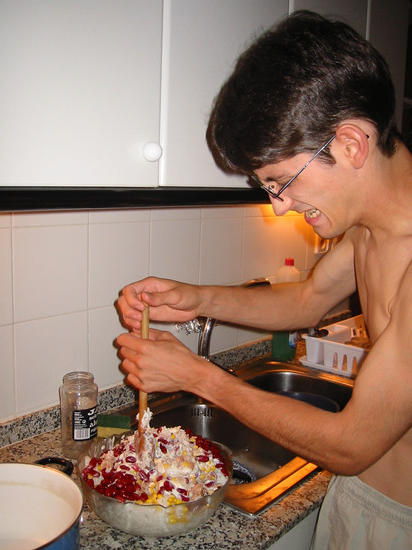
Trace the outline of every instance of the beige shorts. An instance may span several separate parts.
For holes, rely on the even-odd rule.
[[[334,476],[331,481],[320,511],[312,546],[312,550],[412,550],[412,508],[398,503],[387,497],[364,483],[356,477]]]

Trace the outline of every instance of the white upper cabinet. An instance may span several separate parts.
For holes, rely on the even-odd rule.
[[[231,73],[239,54],[243,52],[255,37],[287,15],[289,2],[285,0],[166,0],[164,14],[164,59],[162,83],[162,101],[161,138],[164,154],[161,160],[161,171],[160,184],[168,186],[203,187],[223,186],[228,187],[248,187],[245,177],[229,176],[217,168],[205,141],[205,134],[213,100],[224,82]]]
[[[287,14],[288,0],[61,0],[0,0],[0,186],[144,187],[161,185],[180,186],[209,186],[234,183],[217,169],[207,148],[204,135],[212,100],[231,69],[235,59],[253,35]]]
[[[153,186],[158,182],[158,163],[143,160],[142,149],[145,142],[158,142],[159,137],[162,19],[162,0],[0,0],[0,185],[7,186]]]

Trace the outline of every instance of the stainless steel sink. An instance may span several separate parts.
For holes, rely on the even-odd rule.
[[[194,433],[211,440],[220,442],[227,446],[232,451],[233,459],[243,466],[237,474],[235,467],[235,476],[240,477],[245,480],[251,481],[264,476],[290,461],[295,456],[285,449],[242,424],[231,415],[211,404],[195,402],[154,415],[151,423],[154,427],[179,425],[186,429],[190,429]]]
[[[180,398],[175,398],[171,404],[166,400],[158,405],[151,405],[154,414],[151,424],[156,427],[163,426],[180,426],[202,436],[222,443],[232,450],[234,462],[234,479],[236,486],[232,486],[225,501],[251,516],[260,513],[288,491],[297,483],[315,471],[317,467],[245,426],[232,416],[221,409],[209,403],[200,402],[196,397],[185,394]],[[343,409],[350,397],[354,380],[315,371],[304,367],[263,360],[251,363],[237,375],[249,383],[264,390],[283,394],[296,399],[300,399],[330,411],[337,411]],[[242,483],[241,489],[238,483]]]
[[[243,374],[242,378],[260,389],[281,394],[301,400],[329,411],[336,412],[343,409],[351,396],[353,380],[334,375],[319,372],[305,367],[286,365],[276,362],[266,361],[256,371]]]

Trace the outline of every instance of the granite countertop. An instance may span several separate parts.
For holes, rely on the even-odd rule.
[[[212,550],[262,550],[267,549],[314,510],[319,508],[327,489],[331,474],[325,471],[321,471],[308,478],[264,512],[255,517],[248,516],[224,503],[220,505],[213,517],[204,525],[184,535],[154,539],[149,539],[133,536],[113,528],[98,518],[85,502],[80,528],[80,549],[85,550],[118,550],[123,548],[145,550],[166,550],[170,548],[177,550],[205,549]],[[35,414],[19,418],[11,422],[0,425],[0,463],[8,462],[33,463],[37,460],[48,456],[62,457],[58,408],[54,407]],[[240,366],[254,360],[258,357],[267,357],[270,349],[270,341],[263,341],[251,346],[245,346],[214,356],[222,368],[231,368],[235,365]],[[101,412],[126,405],[136,398],[129,388],[120,386],[99,394],[99,407],[102,406]],[[80,483],[75,470],[73,477],[76,483]]]
[[[176,550],[202,549],[231,550],[248,550],[252,549],[259,550],[269,548],[274,542],[298,523],[313,510],[319,507],[325,493],[330,477],[329,472],[321,472],[304,483],[265,512],[254,518],[250,518],[225,504],[221,504],[213,517],[201,527],[184,535],[155,539],[147,539],[130,535],[113,528],[98,518],[85,503],[82,515],[82,522],[80,528],[80,549],[93,550],[119,549],[123,548],[145,550],[156,550],[172,548]],[[62,456],[60,440],[60,430],[55,430],[0,448],[0,462],[15,462],[30,463],[47,456]],[[78,476],[74,473],[74,480],[79,484]]]

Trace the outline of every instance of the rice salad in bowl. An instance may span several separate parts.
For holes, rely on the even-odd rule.
[[[175,535],[196,528],[209,519],[223,499],[231,474],[232,465],[228,449],[183,429],[179,426],[154,428],[150,426],[152,412],[146,408],[142,421],[144,442],[141,450],[137,451],[139,441],[137,432],[94,441],[89,448],[87,454],[80,457],[79,468],[82,484],[87,500],[99,517],[111,525],[129,533],[151,537]]]

